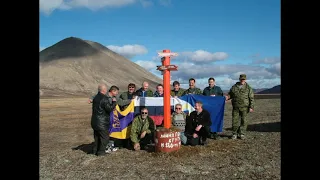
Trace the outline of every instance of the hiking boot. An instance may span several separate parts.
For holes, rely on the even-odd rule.
[[[202,141],[201,145],[206,146],[208,145],[208,141]]]
[[[105,151],[107,153],[109,153],[117,151],[119,148],[117,147],[112,146],[114,145],[109,146],[111,145],[108,145]]]
[[[239,139],[240,138],[241,139],[245,139],[245,136],[244,135],[240,135]]]
[[[232,135],[231,139],[235,140],[236,138],[237,140],[237,135]]]
[[[216,140],[220,140],[221,139],[219,135],[215,133],[214,135],[213,133],[213,139]]]

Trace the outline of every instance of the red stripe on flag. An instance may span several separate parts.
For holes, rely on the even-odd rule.
[[[160,115],[156,116],[148,116],[152,118],[156,126],[157,125],[161,125],[163,121],[164,118],[163,115]]]

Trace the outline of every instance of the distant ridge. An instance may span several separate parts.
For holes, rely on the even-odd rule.
[[[281,94],[281,85],[276,85],[278,86],[275,86],[269,89],[267,88],[253,89],[254,93],[257,94]],[[230,91],[228,90],[224,90],[222,91],[226,94]]]
[[[69,37],[39,52],[40,76],[40,96],[63,96],[63,94],[70,95],[70,94],[75,95],[87,96],[97,92],[97,85],[101,82],[106,82],[107,86],[116,85],[120,88],[120,91],[126,91],[128,83],[135,83],[138,89],[140,88],[143,81],[148,81],[151,89],[154,90],[158,83],[162,83],[162,79],[156,76],[135,63],[116,53],[104,46],[96,42],[85,40],[75,37]]]
[[[281,94],[281,85],[279,85],[272,87],[272,88],[261,91],[256,94]]]

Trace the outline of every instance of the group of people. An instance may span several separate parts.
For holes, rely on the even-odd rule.
[[[163,97],[164,92],[162,84],[158,84],[155,92],[149,89],[149,82],[143,82],[142,87],[136,90],[135,84],[131,83],[128,86],[128,90],[119,95],[119,88],[116,86],[111,86],[108,91],[106,84],[99,84],[97,94],[88,100],[92,104],[92,112],[91,125],[94,131],[94,139],[93,154],[99,155],[104,155],[113,150],[108,147],[109,139],[110,114],[117,104],[123,111],[131,102],[136,96],[145,97]],[[254,95],[253,90],[246,81],[246,74],[241,74],[239,78],[239,82],[232,86],[228,94],[224,95],[220,87],[215,85],[215,79],[211,77],[208,81],[209,86],[203,89],[203,91],[195,86],[196,79],[192,78],[189,79],[189,88],[186,90],[181,89],[178,81],[173,81],[173,88],[169,94],[173,97],[178,97],[189,94],[195,94],[207,96],[224,96],[226,100],[232,100],[232,139],[244,139],[247,126],[247,121],[246,117],[249,112],[253,112],[254,106]],[[207,138],[219,139],[218,132],[211,132],[210,127],[212,123],[209,112],[203,108],[202,102],[196,102],[194,111],[189,114],[185,114],[182,110],[182,104],[176,104],[174,111],[171,116],[172,126],[180,129],[180,135],[181,143],[185,145],[207,145]],[[146,149],[147,145],[154,142],[154,135],[156,127],[154,121],[148,114],[148,108],[142,108],[140,114],[134,118],[131,128],[130,138],[126,144],[127,148],[131,146],[134,150]]]

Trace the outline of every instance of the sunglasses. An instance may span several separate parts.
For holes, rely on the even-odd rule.
[[[128,87],[131,88],[136,88],[134,87]]]
[[[148,114],[148,112],[141,112],[141,114]]]
[[[174,109],[180,110],[182,108],[176,108]]]

